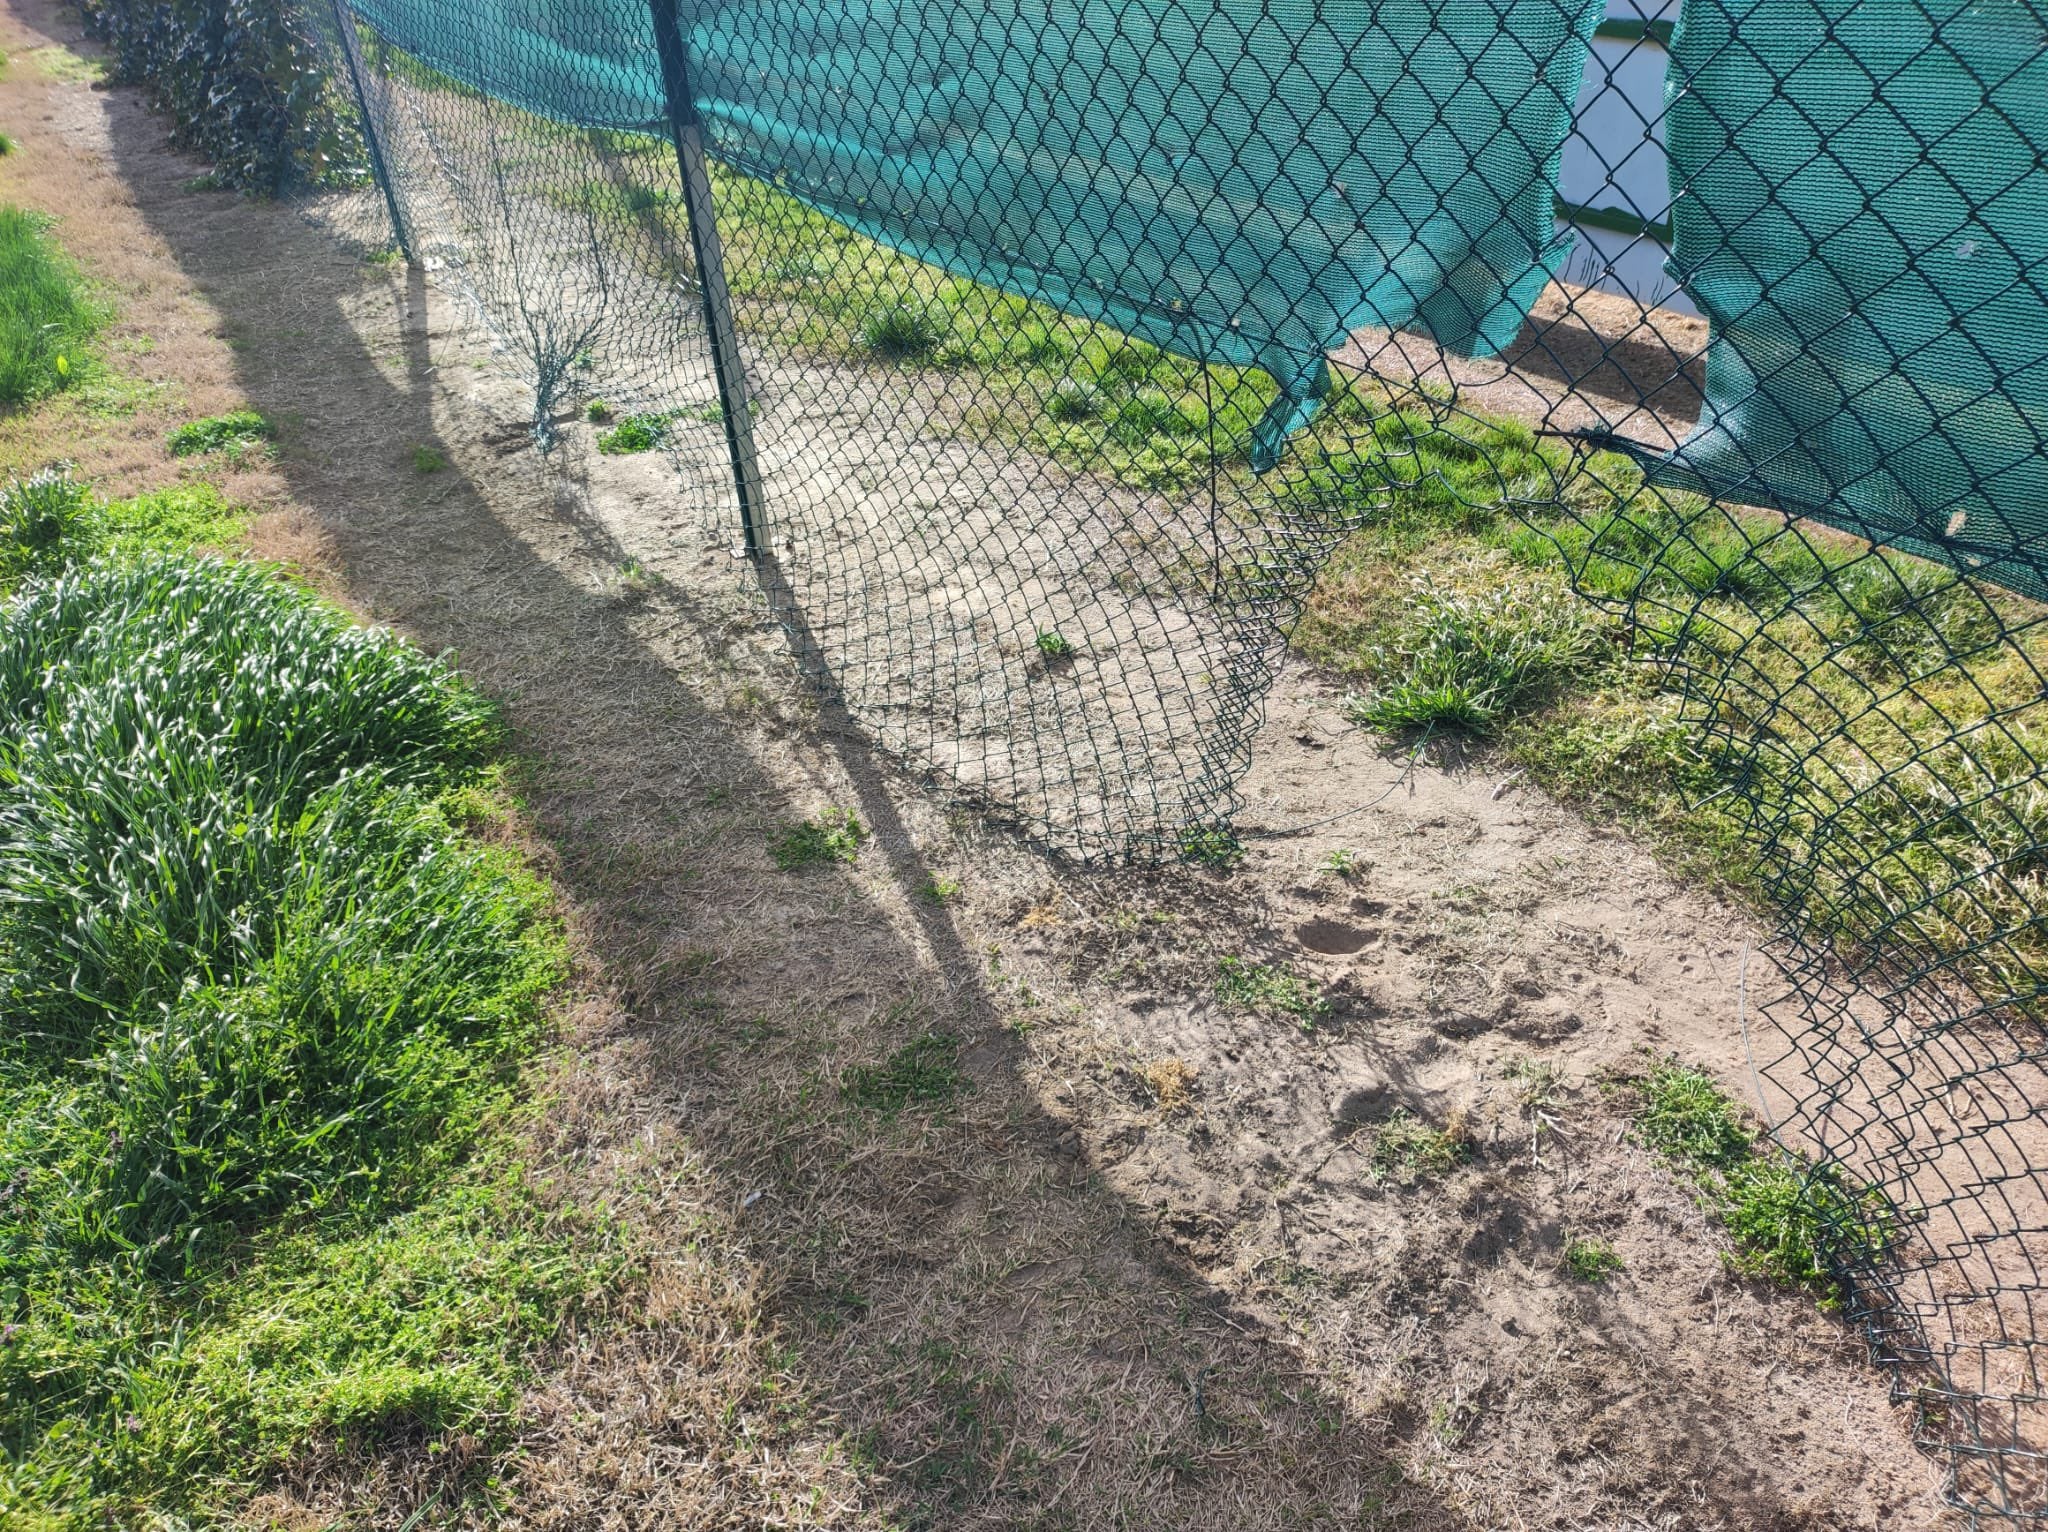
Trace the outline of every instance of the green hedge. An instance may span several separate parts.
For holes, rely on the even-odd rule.
[[[89,27],[113,49],[117,79],[146,87],[153,106],[173,118],[172,142],[210,158],[223,184],[274,194],[297,187],[361,181],[368,171],[347,83],[333,79],[322,37],[334,24],[317,0],[139,0],[80,0]]]

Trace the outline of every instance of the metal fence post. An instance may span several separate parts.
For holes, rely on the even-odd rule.
[[[401,211],[373,117],[370,111],[360,69],[353,19],[345,0],[333,0],[333,9],[338,30],[337,40],[347,66],[359,112],[359,119],[374,175],[384,195],[396,242],[409,265],[415,260],[409,233]]]
[[[676,0],[649,0],[670,125],[680,166],[686,214],[737,492],[747,556],[759,560],[767,550],[766,516],[752,430],[751,400],[734,324],[703,146],[702,128],[691,88],[686,47],[676,17]]]

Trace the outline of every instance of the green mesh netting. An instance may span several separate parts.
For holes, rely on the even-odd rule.
[[[1505,0],[1487,5],[1401,0],[1349,17],[1314,4],[1225,3],[1193,9],[1168,0],[1052,5],[1014,0],[864,1],[826,8],[791,0],[709,0],[681,6],[696,95],[721,155],[873,237],[948,270],[1102,321],[1188,356],[1262,367],[1282,391],[1254,433],[1253,466],[1269,468],[1330,387],[1325,355],[1361,326],[1414,327],[1454,350],[1491,355],[1507,347],[1570,246],[1555,230],[1553,188],[1599,0]],[[358,12],[390,41],[456,79],[557,121],[627,129],[660,127],[663,99],[639,0],[580,7],[486,4],[460,8],[370,0]]]
[[[1967,567],[2036,596],[2048,595],[2048,365],[2041,328],[2048,305],[2048,57],[2041,6],[2016,0],[1689,0],[1675,35],[1667,130],[1674,187],[1675,273],[1714,324],[1699,429],[1651,471],[1661,480],[1748,504],[1778,507]]]

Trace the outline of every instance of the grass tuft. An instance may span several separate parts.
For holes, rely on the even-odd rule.
[[[854,1105],[890,1118],[913,1106],[934,1107],[951,1101],[969,1085],[958,1068],[959,1039],[946,1032],[927,1032],[904,1046],[879,1065],[849,1068],[842,1083],[842,1095]]]
[[[50,220],[10,205],[0,205],[0,408],[20,407],[77,382],[84,372],[90,344],[106,320],[104,310],[87,296],[79,273],[50,235]]]
[[[24,578],[54,571],[69,561],[90,553],[100,534],[98,503],[88,486],[72,478],[68,465],[53,465],[22,479],[11,479],[0,493],[0,591]]]
[[[1373,1130],[1368,1168],[1375,1179],[1390,1180],[1406,1185],[1447,1174],[1465,1163],[1471,1153],[1463,1136],[1456,1131],[1435,1128],[1404,1109],[1398,1109]]]
[[[1608,1241],[1588,1237],[1572,1237],[1566,1241],[1563,1252],[1564,1269],[1577,1280],[1598,1285],[1625,1269],[1625,1262]]]
[[[875,309],[864,318],[861,325],[861,341],[870,352],[888,358],[906,360],[926,356],[937,349],[943,332],[928,309],[908,304],[898,303]]]

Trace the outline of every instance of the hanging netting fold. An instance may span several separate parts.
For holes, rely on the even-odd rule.
[[[540,441],[599,400],[605,451],[662,446],[706,519],[738,540],[745,498],[757,573],[802,662],[879,746],[1063,855],[1136,862],[1224,847],[1264,696],[1321,567],[1346,539],[1368,539],[1396,592],[1424,521],[1470,533],[1472,570],[1571,588],[1602,612],[1682,745],[1691,812],[1730,826],[1749,893],[1778,919],[1747,996],[1761,1093],[1826,1244],[1827,1280],[1866,1327],[1974,1512],[2048,1517],[2035,1307],[2048,1240],[2042,986],[2048,579],[2048,13],[2037,0],[1688,0],[1683,10],[1574,0],[682,0],[365,0],[321,14],[338,81],[360,104],[373,186],[325,200],[329,220],[385,216],[410,257],[467,298],[532,384]],[[1447,629],[1417,651],[1412,706],[1463,641]]]

